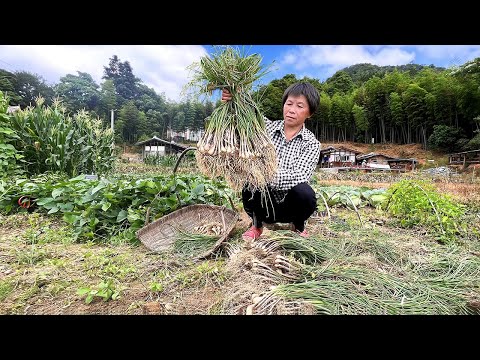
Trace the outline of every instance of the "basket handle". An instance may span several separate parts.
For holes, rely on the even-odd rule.
[[[181,160],[186,154],[188,152],[192,150],[197,150],[197,148],[195,147],[189,147],[182,151],[182,152],[178,158],[174,167],[173,172],[174,177],[176,174],[176,172]]]
[[[197,148],[195,147],[189,147],[182,151],[182,152],[178,158],[173,169],[173,176],[175,180],[176,172],[182,159],[189,151],[193,150],[197,150]],[[151,206],[147,208],[146,215],[145,224],[146,226],[149,222],[149,215],[150,217]],[[238,212],[230,196],[226,193],[225,193],[233,210],[237,212]],[[177,192],[176,194],[177,200],[181,208],[183,206],[180,198]],[[152,203],[157,198],[160,193],[158,193],[152,201]]]
[[[174,167],[173,172],[174,177],[175,179],[176,172],[181,160],[186,154],[188,152],[192,150],[197,150],[197,148],[195,147],[188,147],[181,153]],[[226,192],[225,194],[229,201],[231,206],[234,211],[237,211],[236,207],[235,207],[231,198]],[[176,194],[178,202],[179,202],[180,206],[182,206],[181,203],[179,196]]]

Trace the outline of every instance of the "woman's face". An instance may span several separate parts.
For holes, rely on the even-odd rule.
[[[309,106],[306,98],[304,95],[294,96],[290,95],[287,99],[284,104],[283,108],[283,112],[284,120],[286,125],[292,127],[303,125],[305,121],[310,115]]]

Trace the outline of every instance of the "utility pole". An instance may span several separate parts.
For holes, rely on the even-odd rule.
[[[111,112],[111,127],[113,133],[114,131],[114,109],[112,109]]]
[[[112,147],[113,151],[115,148],[115,142],[114,138],[115,140],[114,131],[114,109],[111,109],[111,128],[113,136]]]

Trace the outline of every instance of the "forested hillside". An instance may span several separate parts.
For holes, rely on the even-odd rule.
[[[296,81],[303,80],[312,82],[321,93],[320,109],[307,124],[321,142],[337,142],[390,143],[399,144],[420,143],[422,147],[448,152],[480,148],[480,61],[476,59],[453,69],[446,69],[415,64],[396,66],[378,66],[370,64],[357,64],[336,72],[333,76],[323,82],[313,78],[298,79],[293,73],[259,87],[257,91],[263,111],[269,119],[282,119],[282,94],[286,87]],[[103,120],[104,126],[109,126],[112,110],[114,110],[116,142],[129,144],[156,135],[161,137],[166,136],[167,128],[180,131],[188,128],[192,130],[203,129],[205,118],[210,115],[216,105],[212,101],[190,98],[177,103],[166,100],[166,93],[158,94],[136,77],[128,61],[123,61],[114,54],[103,68],[103,83],[97,84],[89,73],[65,74],[57,84],[50,85],[39,75],[23,71],[11,72],[0,69],[0,90],[7,95],[10,105],[20,105],[22,109],[35,102],[35,98],[40,94],[49,106],[55,97],[59,97],[72,115],[82,108]]]
[[[381,66],[365,63],[360,64],[356,64],[345,68],[342,70],[347,73],[351,78],[354,84],[360,85],[367,81],[374,76],[383,77],[387,73],[396,71],[401,72],[407,72],[410,76],[414,76],[424,69],[429,68],[437,72],[443,71],[446,69],[441,67],[437,67],[433,65],[428,66],[416,64],[410,64],[394,66]]]
[[[381,68],[367,63],[345,69],[337,72],[323,83],[315,79],[304,79],[312,82],[320,92],[321,96],[319,111],[306,123],[321,142],[339,142],[392,143],[399,144],[420,143],[424,147],[448,152],[480,148],[480,82],[478,61],[471,61],[455,69],[445,70],[429,66],[425,67],[410,64],[392,69],[388,67]],[[261,87],[259,92],[263,97],[262,103],[267,117],[277,119],[282,117],[281,97],[282,89],[299,80],[292,73]]]

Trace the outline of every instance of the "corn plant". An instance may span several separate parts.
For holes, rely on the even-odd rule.
[[[20,174],[21,170],[19,167],[19,162],[24,156],[12,145],[18,137],[14,130],[10,126],[10,117],[7,113],[8,105],[8,99],[0,90],[0,177],[7,177],[11,175]]]
[[[65,109],[57,99],[52,106],[43,106],[44,99],[38,96],[35,107],[29,107],[24,110],[16,112],[10,119],[11,126],[17,133],[19,137],[14,144],[17,149],[22,149],[25,160],[25,169],[30,174],[40,174],[46,172],[58,172],[73,177],[83,173],[94,173],[103,174],[111,170],[114,164],[113,143],[113,132],[109,129],[102,129],[101,120],[93,120],[86,111],[80,111],[72,117],[67,115]]]

